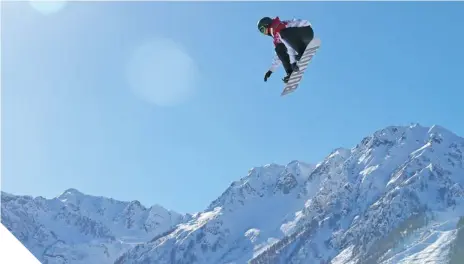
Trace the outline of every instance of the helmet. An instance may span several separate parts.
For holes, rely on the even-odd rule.
[[[268,17],[264,17],[259,20],[257,25],[258,29],[261,33],[266,34],[265,31],[267,28],[272,22],[273,21],[272,18]]]

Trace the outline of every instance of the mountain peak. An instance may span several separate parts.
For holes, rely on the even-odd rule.
[[[81,199],[87,195],[84,194],[78,190],[74,188],[70,188],[66,190],[63,193],[57,197],[57,199],[63,202],[75,202]]]
[[[74,188],[70,188],[66,190],[59,196],[68,195],[76,196],[80,195],[84,195],[83,193],[78,190]]]
[[[182,224],[168,235],[129,251],[120,258],[120,263],[295,263],[360,263],[363,259],[370,263],[401,263],[410,257],[433,263],[433,255],[447,254],[434,244],[451,245],[457,230],[455,225],[464,213],[464,181],[461,176],[464,172],[464,139],[457,137],[441,126],[426,127],[416,124],[407,126],[389,126],[376,131],[362,140],[357,146],[350,149],[337,148],[315,166],[294,160],[283,166],[273,163],[251,169],[248,175],[235,182],[203,212],[194,215],[190,222]],[[430,247],[423,248],[422,237],[426,237]],[[422,217],[432,216],[424,221]],[[396,237],[401,239],[392,241]]]
[[[2,222],[42,263],[112,263],[122,253],[130,248],[135,244],[146,242],[153,238],[170,230],[175,226],[189,217],[166,209],[158,205],[153,206],[149,211],[136,200],[124,202],[101,196],[94,196],[86,195],[74,188],[69,188],[56,198],[48,199],[39,197],[17,196],[2,192],[1,203]]]
[[[112,235],[118,239],[137,238],[158,233],[146,242],[139,239],[139,244],[121,255],[115,263],[238,263],[287,263],[292,264],[315,263],[402,263],[410,260],[414,264],[426,262],[437,263],[437,258],[447,255],[448,251],[464,233],[464,228],[457,225],[464,215],[464,140],[443,127],[436,125],[427,127],[416,124],[402,126],[389,126],[371,133],[353,148],[337,148],[315,165],[298,160],[293,160],[283,165],[272,163],[251,168],[245,176],[235,181],[215,200],[204,211],[182,216],[164,210],[156,205],[146,209],[137,202],[119,202],[111,199],[87,196],[74,189],[68,189],[60,197],[68,200],[54,202],[67,205],[57,207],[59,212],[53,219],[67,218],[65,223],[73,223],[68,217],[78,214],[92,230],[102,222],[111,224],[110,233],[99,227],[97,232]],[[16,210],[29,207],[10,206]],[[17,217],[7,211],[7,218]],[[93,218],[95,222],[88,222],[86,218]],[[161,233],[149,230],[164,230]],[[74,198],[76,203],[70,202]]]

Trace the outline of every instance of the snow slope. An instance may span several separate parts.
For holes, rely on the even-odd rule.
[[[194,214],[191,220],[181,224],[170,233],[159,239],[144,245],[140,245],[125,257],[117,262],[132,263],[174,263],[179,260],[183,263],[225,263],[239,259],[244,262],[285,235],[285,230],[280,230],[280,225],[293,218],[296,211],[304,205],[305,201],[300,195],[301,188],[315,167],[298,161],[294,161],[286,166],[271,164],[250,170],[248,176],[235,182],[217,199],[210,204],[207,210],[198,214]]]
[[[158,205],[146,208],[137,201],[123,202],[107,198],[86,195],[74,189],[70,189],[54,199],[45,199],[41,197],[17,196],[2,192],[1,209],[2,223],[43,263],[100,263],[112,263],[122,253],[139,243],[147,242],[155,236],[172,229],[175,225],[188,218],[173,211],[169,211]]]
[[[425,127],[416,124],[409,126],[393,126],[380,130],[365,138],[356,146],[351,149],[337,149],[315,166],[296,161],[283,166],[272,164],[252,169],[247,176],[235,182],[203,212],[194,215],[171,231],[147,243],[138,245],[124,254],[114,263],[157,263],[161,264],[206,263],[325,263],[337,264],[382,263],[459,263],[460,251],[456,249],[463,244],[462,224],[464,213],[463,201],[464,193],[464,139],[439,126]]]

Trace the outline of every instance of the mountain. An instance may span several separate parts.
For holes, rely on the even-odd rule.
[[[113,263],[118,256],[138,243],[147,242],[155,236],[173,228],[177,224],[188,219],[190,215],[183,215],[166,209],[158,205],[146,208],[137,201],[123,202],[108,198],[86,195],[74,189],[68,189],[58,197],[51,199],[46,199],[41,197],[19,196],[1,192],[1,209],[2,223],[43,263],[53,264],[58,263]]]
[[[351,149],[335,149],[317,165],[295,160],[285,165],[273,164],[252,168],[246,176],[234,182],[202,212],[181,215],[158,206],[146,208],[136,202],[122,202],[102,197],[87,196],[71,188],[52,200],[2,193],[2,222],[44,263],[96,263],[135,264],[139,263],[180,264],[212,263],[217,264],[272,263],[361,264],[438,263],[455,264],[462,263],[464,243],[464,139],[439,126],[425,127],[416,124],[409,126],[391,126],[374,132]]]
[[[464,255],[459,249],[464,246],[464,164],[464,139],[439,126],[425,127],[416,124],[409,126],[390,126],[375,132],[350,149],[336,149],[321,162],[315,165],[294,161],[284,166],[273,164],[251,169],[247,176],[231,184],[229,188],[204,211],[196,214],[166,233],[129,250],[116,260],[115,264],[138,263],[177,264],[212,263],[222,264],[243,263],[313,263],[350,264],[445,263],[450,264],[459,263]]]

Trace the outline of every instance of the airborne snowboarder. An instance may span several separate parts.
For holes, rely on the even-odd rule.
[[[266,81],[281,63],[282,63],[287,75],[282,79],[286,84],[290,76],[293,71],[298,71],[297,63],[303,54],[307,45],[314,39],[314,32],[309,21],[301,19],[281,20],[277,17],[273,19],[269,17],[263,17],[257,24],[259,31],[263,34],[272,37],[275,48],[276,55],[270,68],[265,74],[264,81]]]

